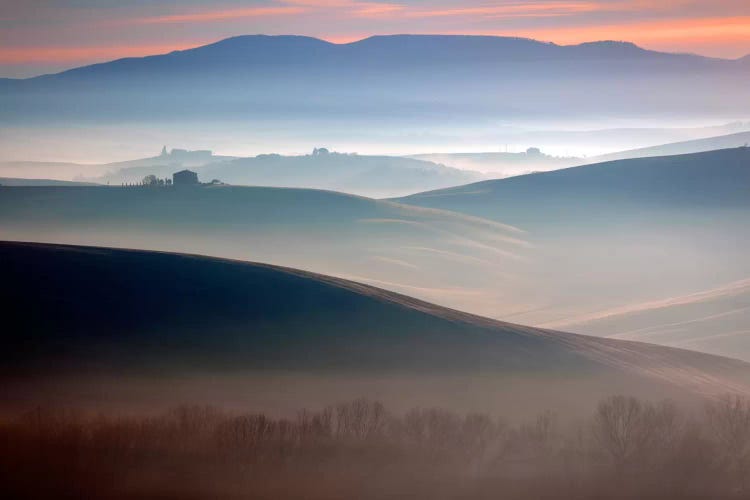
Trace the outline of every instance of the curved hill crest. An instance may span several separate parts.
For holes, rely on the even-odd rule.
[[[602,339],[521,326],[471,315],[363,284],[294,269],[185,254],[62,245],[3,242],[0,251],[7,268],[1,301],[8,306],[5,320],[18,326],[4,335],[8,348],[3,356],[4,372],[65,373],[126,373],[140,371],[216,373],[255,370],[284,370],[297,372],[407,374],[427,373],[527,377],[621,377],[639,387],[662,386],[675,391],[705,395],[733,392],[750,393],[750,364],[726,358],[634,342]]]

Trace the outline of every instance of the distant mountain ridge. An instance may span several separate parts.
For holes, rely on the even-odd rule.
[[[23,80],[4,80],[0,120],[56,120],[147,119],[209,116],[213,118],[350,117],[360,119],[363,113],[405,119],[415,113],[470,117],[540,113],[557,116],[576,110],[577,114],[646,111],[691,111],[690,105],[712,95],[710,105],[700,112],[738,111],[738,103],[748,101],[740,83],[747,78],[747,66],[736,61],[650,51],[623,42],[598,42],[564,46],[527,39],[479,36],[408,35],[378,36],[347,44],[334,44],[309,37],[248,35],[227,39],[210,45],[148,57],[123,59]],[[647,89],[645,94],[632,92],[633,88]],[[440,104],[425,108],[427,102]]]
[[[142,63],[143,69],[156,70],[159,64],[169,62],[170,70],[194,63],[222,66],[228,63],[299,64],[306,63],[309,55],[315,56],[316,62],[356,62],[360,56],[385,63],[396,63],[401,60],[426,64],[457,58],[497,62],[499,56],[506,60],[541,60],[563,58],[570,59],[598,57],[609,59],[647,58],[702,62],[731,62],[732,60],[685,54],[661,52],[644,49],[630,42],[608,41],[594,41],[571,45],[563,45],[516,37],[448,35],[393,35],[375,36],[349,43],[337,44],[311,37],[291,35],[270,36],[266,35],[241,35],[206,45],[152,56],[124,58],[72,69],[53,74],[21,79],[3,79],[8,81],[58,78],[111,71],[130,71]],[[433,54],[425,59],[425,54]],[[241,54],[244,59],[236,59]]]

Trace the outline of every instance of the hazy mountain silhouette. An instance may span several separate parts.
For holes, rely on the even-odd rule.
[[[410,390],[400,383],[420,377],[433,381],[431,391],[454,403],[462,397],[444,382],[456,377],[499,384],[510,378],[518,391],[530,380],[542,381],[547,390],[578,388],[578,402],[623,386],[645,396],[667,391],[674,397],[720,394],[729,390],[750,393],[750,365],[730,359],[645,344],[598,339],[503,323],[440,307],[358,283],[292,269],[187,255],[101,248],[1,242],[0,253],[6,268],[1,299],[6,306],[5,321],[14,327],[4,331],[3,380],[5,388],[19,381],[101,377],[122,377],[112,390],[124,394],[134,390],[128,383],[128,376],[156,384],[177,375],[213,380],[214,391],[224,390],[220,376],[239,373],[248,378],[280,372],[311,377],[324,375],[343,386],[354,377],[390,377],[392,385],[386,396]],[[497,394],[498,384],[483,395],[496,398],[499,405],[520,396]],[[535,401],[541,393],[526,393],[522,398]],[[280,386],[290,395],[295,387]]]
[[[613,60],[694,65],[702,64],[710,67],[733,66],[735,61],[708,58],[689,54],[672,54],[646,50],[627,42],[602,41],[565,46],[522,38],[483,36],[410,35],[375,36],[351,43],[335,44],[306,36],[288,36],[245,35],[226,39],[212,44],[162,55],[124,59],[72,69],[60,73],[27,79],[33,81],[77,79],[88,75],[107,76],[131,76],[134,71],[169,75],[195,71],[197,65],[204,70],[232,69],[235,74],[255,65],[266,67],[314,67],[322,64],[340,65],[393,67],[418,65],[429,66],[439,63],[478,62],[484,63],[571,60]]]
[[[422,36],[402,35],[374,37],[347,44],[333,44],[312,38],[295,36],[240,36],[201,47],[154,56],[123,59],[29,79],[2,81],[1,120],[122,120],[206,118],[213,120],[232,118],[359,118],[367,112],[370,120],[412,117],[424,123],[444,115],[455,117],[525,116],[532,113],[558,117],[574,111],[578,116],[667,112],[708,114],[745,112],[750,90],[744,90],[748,67],[743,62],[649,51],[625,42],[597,42],[565,46],[526,39],[478,36]],[[692,109],[700,101],[702,109]]]
[[[413,155],[412,158],[436,162],[458,168],[470,169],[484,172],[489,176],[504,177],[553,170],[582,164],[587,162],[582,158],[572,157],[559,157],[546,154],[537,148],[530,148],[526,151],[518,153],[508,152],[451,153],[433,153]]]

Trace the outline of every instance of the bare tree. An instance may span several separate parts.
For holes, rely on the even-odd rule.
[[[739,482],[738,488],[744,489],[746,482],[745,476],[750,464],[750,400],[740,396],[726,396],[706,406],[706,414],[708,423],[721,455],[722,464],[730,473],[735,475]]]
[[[431,409],[413,409],[406,414],[403,420],[404,440],[410,445],[414,446],[433,460],[443,458],[459,449],[461,444],[461,429],[462,423],[459,416],[445,410],[433,408]]]
[[[339,405],[336,409],[336,436],[345,437],[361,440],[367,439],[381,434],[384,430],[387,419],[385,408],[380,402],[371,402],[365,399],[358,399],[353,402]]]
[[[647,443],[652,430],[648,424],[649,407],[633,397],[613,396],[600,403],[595,414],[593,424],[593,433],[596,440],[610,456],[619,470],[630,463],[642,450]]]

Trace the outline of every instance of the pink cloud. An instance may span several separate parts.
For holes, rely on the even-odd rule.
[[[318,10],[332,10],[339,13],[347,14],[351,14],[358,17],[375,17],[392,13],[400,12],[406,9],[406,6],[396,3],[365,1],[349,0],[280,0],[286,4],[301,6]]]
[[[176,50],[181,50],[208,42],[183,42],[164,44],[102,46],[78,46],[74,47],[54,46],[10,47],[0,47],[0,64],[7,65],[17,65],[33,63],[71,63],[95,60],[107,60],[128,57],[134,57],[166,53]]]
[[[123,7],[121,15],[111,16],[90,8],[90,13],[67,9],[18,9],[12,17],[26,21],[7,28],[0,52],[0,64],[10,66],[45,64],[85,63],[122,57],[156,54],[190,47],[238,34],[236,20],[245,20],[246,33],[262,31],[317,36],[336,43],[352,42],[372,35],[395,33],[519,36],[565,44],[608,39],[632,41],[648,48],[671,51],[693,51],[725,57],[736,57],[750,53],[750,4],[727,0],[727,15],[715,6],[702,5],[699,13],[685,7],[684,0],[657,2],[642,0],[542,0],[530,1],[508,0],[445,0],[439,3],[403,0],[267,0],[265,4],[248,7],[216,7],[215,2],[178,10],[155,6],[148,9]],[[181,24],[190,25],[192,36],[187,36]],[[66,46],[56,45],[61,40]]]
[[[243,18],[286,16],[304,13],[304,8],[293,6],[272,6],[268,7],[258,7],[207,11],[142,18],[135,21],[144,24],[183,23],[194,23],[218,21]]]
[[[603,9],[601,5],[593,2],[579,2],[575,3],[557,2],[541,2],[537,3],[522,3],[502,5],[487,5],[472,7],[462,7],[438,9],[411,9],[398,15],[413,18],[448,17],[457,16],[473,16],[494,18],[528,16],[536,16],[540,17],[552,15],[566,15],[597,11]]]

